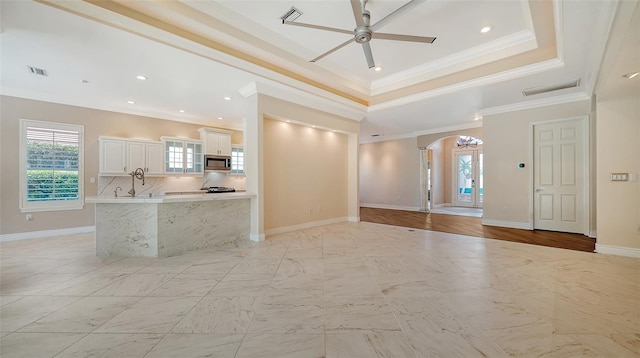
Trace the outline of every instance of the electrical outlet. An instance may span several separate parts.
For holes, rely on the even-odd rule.
[[[32,215],[33,214],[26,214],[26,221],[31,221],[33,220]]]

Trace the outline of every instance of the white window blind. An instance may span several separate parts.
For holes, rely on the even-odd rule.
[[[83,199],[82,180],[83,126],[69,125],[55,123],[23,120],[21,128],[22,139],[21,144],[21,210],[26,211],[36,211],[78,209],[82,207]]]
[[[244,174],[244,158],[243,147],[232,147],[231,158],[231,173],[238,174]]]

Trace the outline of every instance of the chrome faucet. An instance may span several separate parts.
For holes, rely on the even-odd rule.
[[[144,171],[142,168],[138,168],[135,170],[128,174],[133,177],[132,178],[132,188],[127,192],[133,197],[135,197],[135,187],[134,189],[135,179],[137,178],[141,180],[142,180],[142,185],[146,184],[145,183]]]
[[[115,197],[118,197],[118,190],[122,191],[122,188],[118,186],[114,191]]]

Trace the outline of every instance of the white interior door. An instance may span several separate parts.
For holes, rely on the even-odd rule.
[[[481,149],[454,149],[454,154],[453,158],[454,162],[454,180],[453,205],[465,207],[482,207],[483,191],[482,171],[481,167],[483,158]]]
[[[583,176],[586,164],[585,160],[583,119],[576,119],[534,126],[534,228],[539,229],[565,232],[584,233],[584,205],[585,201],[584,189],[585,181]]]

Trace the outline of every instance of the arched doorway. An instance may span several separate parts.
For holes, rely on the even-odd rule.
[[[463,132],[452,135],[444,135],[431,141],[426,147],[421,148],[421,176],[422,211],[429,212],[474,216],[482,216],[483,189],[482,166],[483,158],[481,146],[482,142],[475,130],[474,137]]]

